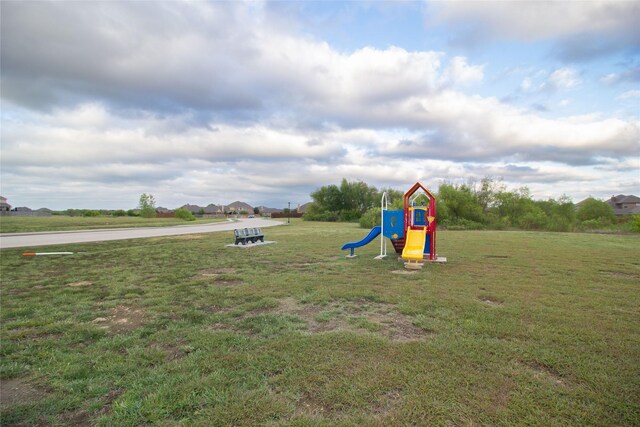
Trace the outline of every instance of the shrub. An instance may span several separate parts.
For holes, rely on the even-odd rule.
[[[572,225],[571,220],[565,217],[557,215],[553,215],[549,220],[547,224],[546,229],[550,231],[560,232],[564,232],[572,230]]]
[[[631,226],[631,231],[640,233],[640,214],[635,214],[637,215],[633,215],[630,222]]]
[[[541,229],[545,227],[548,219],[545,213],[541,209],[537,209],[526,213],[521,217],[519,222],[520,226],[524,229],[531,230],[537,230]]]
[[[616,219],[612,207],[607,203],[593,198],[589,198],[582,202],[577,212],[577,216],[578,220],[583,221],[597,219],[601,218],[609,223],[613,223]]]
[[[303,220],[314,221],[336,222],[340,219],[337,213],[333,212],[308,212],[303,215]]]
[[[446,226],[447,229],[452,230],[481,230],[486,229],[484,225],[478,222],[461,218],[460,218]]]
[[[117,217],[122,217],[127,215],[127,214],[124,210],[120,209],[121,210],[117,210],[113,211],[112,216]]]
[[[96,217],[100,216],[100,212],[96,210],[86,210],[83,215],[85,217]]]
[[[196,219],[194,215],[188,210],[184,208],[179,208],[175,210],[175,216],[186,221],[193,221]]]
[[[581,222],[581,226],[586,229],[590,229],[591,230],[601,228],[603,227],[603,224],[597,219],[590,219]]]
[[[140,215],[133,209],[129,209],[127,212],[127,216],[134,217],[136,217]]]
[[[139,202],[140,216],[144,218],[153,218],[156,216],[155,205],[155,199],[153,195],[144,193],[140,197]]]
[[[381,208],[371,208],[361,217],[359,222],[361,227],[367,229],[377,226],[381,225]]]

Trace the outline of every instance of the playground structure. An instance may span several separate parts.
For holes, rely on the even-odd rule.
[[[380,253],[375,259],[381,259],[387,256],[387,243],[385,238],[390,240],[396,252],[405,263],[405,267],[409,269],[421,269],[424,261],[439,262],[446,262],[446,258],[438,257],[436,251],[436,200],[432,193],[418,182],[403,195],[403,210],[388,210],[388,196],[384,192],[381,199],[381,226],[376,226],[360,241],[350,242],[343,245],[342,250],[350,249],[349,258],[355,257],[355,249],[371,242],[381,234]]]

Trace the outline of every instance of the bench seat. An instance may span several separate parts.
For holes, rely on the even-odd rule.
[[[246,228],[242,229],[234,229],[235,243],[233,244],[237,245],[240,243],[244,245],[248,243],[255,243],[258,241],[264,242],[264,235],[259,228]]]

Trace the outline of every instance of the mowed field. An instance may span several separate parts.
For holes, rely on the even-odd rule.
[[[394,256],[381,261],[372,259],[379,252],[379,240],[355,251],[360,257],[346,260],[339,246],[361,238],[368,232],[354,225],[293,221],[292,225],[265,229],[266,238],[278,243],[245,249],[223,247],[232,241],[232,232],[51,247],[41,250],[81,252],[72,256],[21,257],[21,249],[1,252],[1,425],[10,425],[322,425],[640,425],[640,240],[638,236],[519,232],[438,232],[438,253],[450,262],[428,265],[421,271],[408,274]]]

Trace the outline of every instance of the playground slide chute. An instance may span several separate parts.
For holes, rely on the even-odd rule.
[[[417,230],[413,229],[408,229],[406,236],[406,242],[401,256],[403,259],[416,260],[422,260],[424,255],[424,248],[426,240],[426,234],[427,226]]]
[[[354,249],[365,245],[369,243],[378,236],[381,232],[381,226],[374,226],[370,231],[366,237],[359,241],[354,242],[350,242],[343,245],[341,249],[343,250],[350,249]]]

